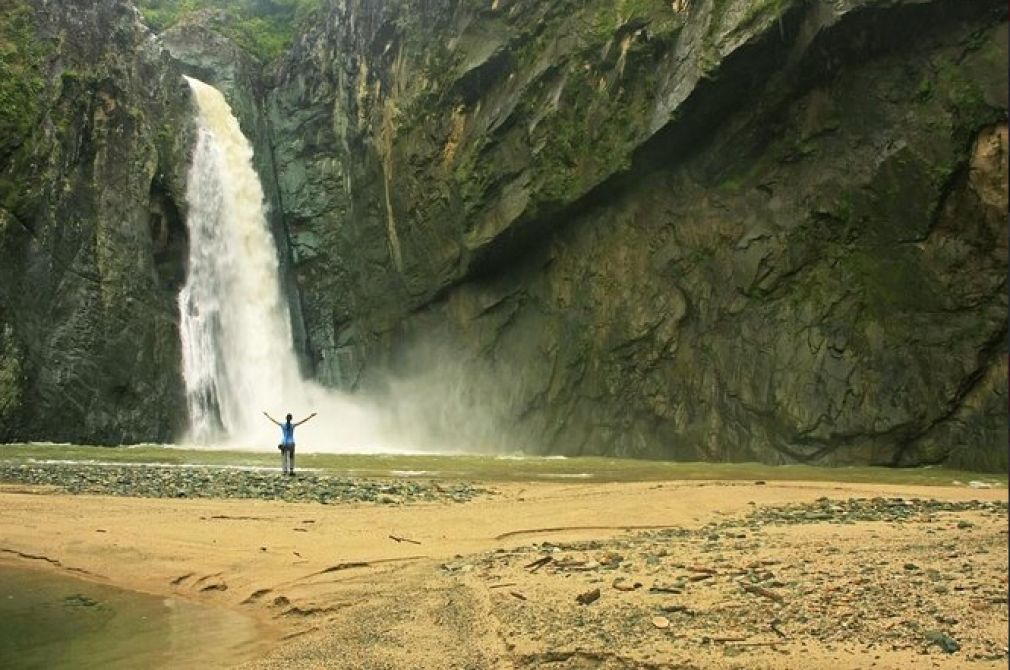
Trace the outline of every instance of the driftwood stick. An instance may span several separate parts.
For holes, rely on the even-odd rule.
[[[743,590],[772,600],[780,603],[785,601],[784,597],[780,594],[760,586],[751,584],[742,584]]]
[[[392,535],[388,538],[398,543],[404,542],[408,542],[413,545],[417,545],[422,544],[414,540],[409,539],[411,538],[402,538]]]
[[[552,556],[548,555],[534,561],[529,564],[524,566],[524,569],[530,570],[530,572],[534,572],[545,565],[549,563],[553,560]]]
[[[694,565],[686,567],[687,570],[692,572],[713,575],[717,574],[718,571],[716,569],[703,566]]]

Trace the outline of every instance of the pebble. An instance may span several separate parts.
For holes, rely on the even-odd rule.
[[[960,650],[960,644],[950,636],[945,633],[937,631],[930,631],[925,634],[926,639],[943,649],[946,653],[951,654]]]
[[[446,500],[465,502],[494,492],[466,483],[429,482],[413,480],[365,480],[301,472],[295,477],[285,477],[278,472],[212,467],[167,467],[155,465],[32,463],[0,463],[0,482],[61,487],[68,493],[157,498],[228,498],[278,500],[327,504],[343,502],[372,502],[386,505],[412,502]]]
[[[601,593],[599,588],[596,588],[576,596],[576,602],[582,605],[587,605],[597,601],[600,597]]]
[[[768,524],[785,525],[822,522],[839,523],[850,523],[858,521],[877,521],[900,522],[918,519],[939,512],[953,512],[976,511],[1005,514],[1007,510],[1007,501],[962,501],[957,502],[933,500],[890,498],[851,498],[845,501],[833,501],[823,498],[812,504],[794,504],[777,507],[762,507],[751,511],[747,521],[756,526]],[[975,524],[962,520],[956,525],[961,529],[971,528]],[[710,539],[718,536],[713,534]]]
[[[840,644],[868,643],[872,646],[907,653],[961,654],[967,659],[998,650],[976,636],[977,610],[987,617],[1005,615],[1003,590],[990,587],[999,605],[980,580],[989,580],[994,566],[974,560],[987,549],[996,555],[995,533],[986,522],[976,522],[976,533],[956,533],[957,515],[969,513],[1006,519],[1006,501],[943,501],[931,499],[875,497],[751,508],[748,516],[719,519],[695,528],[656,529],[611,542],[572,542],[562,547],[556,565],[577,564],[580,568],[548,567],[540,574],[560,588],[569,578],[582,585],[578,604],[597,603],[591,607],[580,607],[567,595],[564,603],[548,597],[535,605],[546,619],[528,623],[531,606],[516,611],[512,624],[537,639],[543,630],[551,648],[588,642],[588,637],[563,633],[573,629],[598,630],[595,640],[606,649],[619,645],[636,648],[657,642],[646,635],[650,629],[665,629],[677,622],[678,645],[702,645],[713,633],[725,636],[718,649],[754,654],[750,646],[729,644],[730,639],[756,641],[760,645],[787,638],[831,652]],[[825,525],[868,521],[894,523],[911,542],[917,532],[937,531],[925,546],[857,556],[859,543],[815,544],[804,554],[766,555],[751,553],[785,546],[780,533],[767,533],[774,526],[817,523]],[[599,599],[598,589],[634,587],[628,565],[653,565],[650,557],[670,556],[660,563],[663,568],[650,568],[648,595],[615,594],[608,590],[608,599]],[[875,541],[890,531],[871,523],[859,531]],[[530,561],[525,556],[507,561],[508,569],[519,570]],[[549,618],[565,616],[569,626],[552,625]],[[856,561],[836,564],[836,554]],[[536,546],[524,549],[527,555],[538,550]],[[670,603],[671,594],[684,603]],[[613,569],[625,574],[606,576]],[[490,565],[502,566],[500,557]]]

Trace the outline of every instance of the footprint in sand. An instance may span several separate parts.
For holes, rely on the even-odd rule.
[[[256,591],[249,595],[246,599],[240,603],[244,605],[253,604],[260,600],[264,596],[272,592],[272,589],[261,589]]]

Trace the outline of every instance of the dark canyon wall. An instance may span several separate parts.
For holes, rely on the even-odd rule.
[[[113,442],[169,439],[185,422],[175,299],[182,282],[186,243],[183,204],[191,112],[188,91],[169,55],[156,44],[134,8],[126,2],[26,2],[2,0],[2,33],[4,61],[0,151],[0,440],[31,439]]]
[[[996,2],[636,2],[427,2],[421,16],[388,3],[341,2],[280,66],[271,99],[275,159],[309,336],[321,376],[334,383],[365,383],[375,365],[391,365],[441,386],[419,414],[436,417],[448,402],[460,409],[445,419],[465,426],[467,406],[490,412],[490,428],[519,444],[553,452],[730,460],[998,464],[1006,463],[1006,53],[1005,7]]]
[[[253,140],[270,204],[308,369],[326,384],[368,392],[388,391],[419,436],[548,452],[694,459],[957,465],[998,469],[1007,463],[1007,30],[1005,5],[988,0],[837,1],[729,0],[385,1],[335,0],[278,63],[257,64],[195,21],[152,40],[131,17],[106,18],[132,37],[102,43],[103,58],[119,61],[116,108],[138,110],[143,119],[114,148],[118,174],[107,180],[95,156],[47,148],[49,165],[68,165],[77,190],[53,186],[40,162],[25,182],[26,148],[0,159],[8,182],[46,184],[45,206],[1,220],[0,419],[8,437],[47,437],[57,415],[73,440],[159,438],[170,432],[181,411],[171,283],[158,275],[164,255],[150,213],[179,205],[185,129],[159,142],[159,123],[185,127],[177,73],[187,71],[222,86]],[[54,88],[59,64],[83,46],[57,39],[46,66],[50,112],[95,116],[94,98]],[[39,124],[32,140],[63,148],[82,131]],[[53,269],[54,259],[69,258],[100,278],[97,285]],[[74,15],[36,1],[42,26],[63,26]],[[125,238],[111,267],[100,262],[105,230]],[[75,313],[88,324],[88,338],[70,341]],[[90,15],[126,10],[124,3],[100,2]],[[63,406],[59,393],[79,387],[83,398]],[[131,344],[104,340],[112,328]],[[118,297],[102,302],[102,285]]]

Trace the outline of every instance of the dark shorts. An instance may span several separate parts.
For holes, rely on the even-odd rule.
[[[293,452],[295,448],[295,444],[291,443],[293,444],[286,445],[282,443],[278,445],[278,449],[282,451],[291,451]]]

